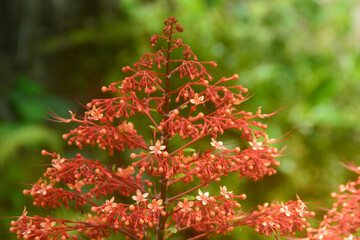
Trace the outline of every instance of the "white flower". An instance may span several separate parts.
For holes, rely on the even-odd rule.
[[[297,203],[299,204],[298,205],[296,209],[295,208],[296,212],[298,212],[301,217],[302,217],[308,212],[305,210],[306,206],[302,201]]]
[[[195,93],[194,99],[190,99],[190,102],[193,104],[198,105],[202,103],[204,103],[204,96],[200,96],[199,98],[198,93]]]
[[[217,149],[221,150],[225,150],[226,148],[224,146],[222,141],[216,141],[215,139],[211,138],[212,142],[210,144]]]
[[[148,195],[148,193],[144,193],[143,195],[139,189],[137,189],[136,194],[136,196],[132,196],[132,199],[136,201],[136,203],[140,203],[146,200],[146,198]]]
[[[93,108],[84,114],[88,115],[88,117],[90,120],[94,120],[97,121],[101,119],[101,117],[102,119],[104,115],[99,111],[99,108],[98,110],[94,104],[93,107]]]
[[[220,194],[224,196],[226,198],[230,198],[231,194],[232,196],[232,191],[229,192],[228,193],[227,188],[226,186],[221,187],[223,186],[220,186]]]
[[[208,203],[209,193],[209,192],[202,193],[202,192],[200,189],[198,190],[199,196],[196,196],[196,199],[203,202],[201,203],[204,205],[206,205]]]
[[[282,207],[280,210],[281,212],[285,213],[286,216],[291,216],[292,214],[289,210],[287,206],[283,205],[283,203],[281,203]]]
[[[339,191],[342,192],[346,191],[348,189],[348,185],[343,185],[342,183],[339,187]]]
[[[350,235],[349,236],[344,238],[344,240],[353,240],[354,238],[354,236],[352,234]]]
[[[62,170],[62,168],[61,164],[65,162],[65,159],[63,158],[61,158],[61,160],[59,155],[57,159],[53,159],[52,162],[52,166],[58,170],[58,171]]]
[[[45,180],[44,183],[41,183],[40,188],[36,193],[41,194],[45,196],[48,192],[46,191],[52,188],[52,185],[47,185],[47,183]]]
[[[158,140],[157,139],[155,146],[151,146],[149,147],[150,151],[150,153],[158,154],[162,154],[162,149],[163,151],[166,147],[165,145],[161,145],[161,142]]]
[[[112,213],[113,211],[111,209],[116,207],[117,205],[117,203],[114,203],[114,198],[115,200],[114,195],[110,200],[106,200],[104,208],[103,207],[102,211],[108,213]]]
[[[252,147],[253,150],[262,150],[265,148],[261,147],[263,143],[261,142],[256,142],[256,141],[255,137],[252,142],[249,142],[249,143]]]

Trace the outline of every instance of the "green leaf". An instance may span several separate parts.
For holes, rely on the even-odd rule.
[[[184,173],[181,173],[174,175],[173,179],[174,178],[175,179],[180,178],[186,175]]]
[[[185,106],[180,107],[180,109],[184,109],[188,107],[188,105],[183,105]]]
[[[115,173],[117,171],[116,166],[114,163],[112,166],[112,171]]]
[[[196,152],[196,149],[190,148],[185,148],[184,147],[183,152]]]
[[[180,199],[185,199],[186,198],[191,201],[194,200],[196,200],[196,197],[191,195],[186,195]]]
[[[157,128],[155,126],[151,125],[149,125],[149,129],[150,128],[156,131],[157,131]]]
[[[173,233],[177,233],[177,228],[175,227],[171,227],[167,229],[169,230],[169,231]]]

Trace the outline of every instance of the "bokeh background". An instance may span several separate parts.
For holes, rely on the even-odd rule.
[[[287,155],[281,158],[278,174],[255,183],[231,177],[223,183],[238,193],[246,193],[248,198],[243,205],[247,209],[255,208],[259,203],[295,199],[297,193],[314,210],[318,211],[331,205],[330,193],[340,184],[355,176],[340,165],[341,161],[350,160],[356,163],[360,162],[360,50],[360,1],[350,0],[150,0],[3,0],[0,9],[0,232],[0,239],[16,239],[15,235],[8,233],[10,216],[18,216],[26,205],[30,215],[50,213],[60,217],[71,215],[71,211],[46,211],[33,207],[31,197],[22,195],[22,190],[39,179],[50,160],[41,156],[40,152],[43,148],[73,157],[77,149],[67,146],[60,136],[69,129],[67,125],[51,122],[47,113],[50,109],[62,116],[67,116],[69,109],[82,112],[86,103],[91,99],[104,97],[100,90],[101,86],[125,77],[120,68],[135,62],[143,54],[152,50],[149,41],[151,34],[161,33],[164,18],[175,15],[186,30],[180,35],[201,60],[215,60],[219,67],[210,70],[214,77],[231,76],[236,73],[240,76],[238,83],[248,87],[254,96],[242,106],[248,110],[256,111],[259,105],[264,112],[271,112],[281,107],[286,108],[266,123],[270,124],[269,135],[275,138],[280,137],[290,131],[293,138],[279,144],[279,148],[288,145]],[[266,239],[245,227],[237,230],[226,239]],[[105,153],[87,150],[89,156],[100,159],[110,165],[119,159],[108,160]]]

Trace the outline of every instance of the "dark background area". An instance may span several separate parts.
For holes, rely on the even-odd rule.
[[[248,198],[243,208],[251,209],[266,201],[295,199],[297,194],[315,210],[332,205],[329,194],[348,179],[355,177],[339,164],[345,159],[359,163],[360,129],[359,124],[360,102],[359,55],[360,25],[360,3],[353,0],[293,0],[250,0],[206,0],[149,0],[80,0],[76,1],[58,0],[4,0],[0,9],[0,207],[1,216],[0,239],[15,239],[15,235],[8,233],[10,216],[18,216],[26,205],[30,215],[47,215],[46,211],[33,207],[31,197],[22,195],[22,190],[39,179],[50,160],[40,155],[42,148],[73,157],[77,150],[66,145],[61,137],[70,127],[47,120],[50,109],[62,116],[68,116],[68,110],[82,112],[86,103],[92,99],[107,97],[99,90],[102,86],[123,78],[122,67],[134,63],[143,54],[151,50],[150,35],[162,32],[164,18],[175,15],[185,30],[180,36],[189,45],[201,60],[215,60],[219,67],[210,70],[215,79],[236,74],[240,76],[238,83],[250,89],[254,96],[243,105],[245,109],[254,111],[261,105],[264,112],[271,112],[281,107],[286,108],[268,121],[270,138],[278,138],[290,131],[294,138],[279,144],[279,148],[288,145],[288,154],[281,158],[278,174],[255,183],[231,177],[223,183],[238,193],[246,193]],[[243,227],[226,239],[262,239],[257,235],[251,235],[252,230]],[[112,165],[105,153],[86,149],[84,153]],[[59,210],[53,214],[62,217],[73,213]],[[224,139],[225,144],[230,144],[233,139]],[[128,157],[128,152],[122,155],[122,159]]]

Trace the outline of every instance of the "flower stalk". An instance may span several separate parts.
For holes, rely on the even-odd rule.
[[[170,72],[170,64],[171,48],[171,44],[173,29],[173,25],[171,27],[167,41],[168,43],[166,51],[166,68],[165,87],[164,98],[165,96],[164,105],[164,118],[163,122],[167,122],[169,118],[170,98],[169,94],[170,92],[170,81],[171,77]],[[165,208],[167,208],[167,181],[165,173],[163,173],[160,178],[160,184],[161,194],[160,198],[165,205]],[[157,240],[163,240],[165,235],[165,226],[167,215],[163,216],[161,214],[158,229]],[[165,140],[164,141],[165,149],[168,149],[169,134],[168,133],[168,126],[169,125],[165,124],[163,129],[161,138]]]

